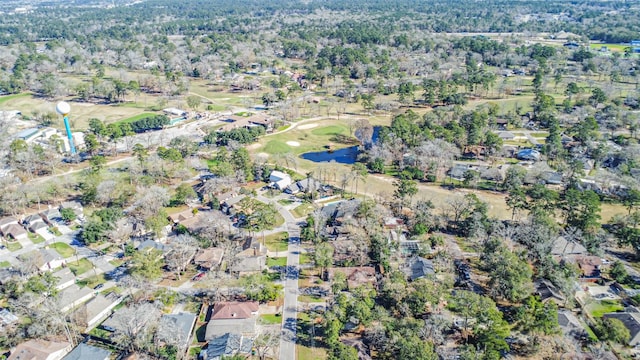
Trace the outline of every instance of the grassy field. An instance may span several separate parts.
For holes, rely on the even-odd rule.
[[[10,251],[16,251],[22,249],[22,245],[17,241],[12,241],[14,242],[7,242],[7,249]]]
[[[300,359],[311,360],[322,360],[327,359],[327,353],[326,349],[316,347],[312,348],[297,344],[296,347],[296,358]]]
[[[601,43],[593,43],[589,45],[591,49],[599,50],[604,46],[605,46],[610,50],[608,51],[617,52],[624,52],[625,48],[629,47],[629,44],[621,44]]]
[[[272,155],[275,154],[280,154],[287,153],[292,151],[292,148],[284,142],[279,140],[269,140],[271,141],[267,142],[263,149],[263,151],[267,153]]]
[[[55,250],[64,258],[68,258],[74,255],[75,254],[75,250],[69,245],[61,242],[51,243],[50,247]]]
[[[265,242],[267,247],[269,251],[286,251],[288,247],[288,238],[289,236],[287,232],[277,232],[279,233],[272,234],[265,236]]]
[[[147,112],[140,114],[124,119],[117,121],[116,123],[120,124],[125,123],[129,123],[145,118],[157,115],[156,113],[152,113]]]
[[[272,314],[262,314],[264,315],[260,315],[260,323],[268,325],[279,324],[282,322],[282,318],[280,315]]]
[[[77,281],[77,284],[82,287],[88,287],[93,288],[99,284],[105,283],[107,281],[103,274],[99,274],[98,276],[95,276],[87,278]]]
[[[84,258],[83,258],[78,261],[72,261],[68,263],[67,264],[70,270],[77,276],[85,273],[93,268],[93,264],[88,259]]]
[[[30,96],[30,94],[24,93],[20,94],[18,94],[8,95],[0,97],[0,105],[4,105],[7,102],[14,99],[27,96]]]
[[[266,264],[268,267],[279,266],[286,266],[287,264],[287,257],[281,257],[271,258],[272,257],[268,258]]]
[[[619,301],[607,300],[603,300],[599,302],[594,302],[588,305],[587,309],[592,316],[598,318],[603,316],[604,314],[618,311],[625,309]]]
[[[332,126],[327,126],[319,128],[316,128],[311,131],[312,134],[318,136],[337,135],[344,134],[346,133],[348,129],[344,126],[340,125],[330,125]]]
[[[313,296],[302,295],[298,296],[298,302],[314,303],[323,302],[326,300],[322,298],[317,296]]]
[[[311,203],[309,203],[305,202],[293,209],[291,212],[294,217],[299,218],[306,217],[307,215],[315,210],[315,206]]]
[[[11,267],[11,263],[8,261],[0,261],[0,268],[7,268]]]

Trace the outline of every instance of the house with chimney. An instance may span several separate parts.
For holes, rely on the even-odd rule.
[[[222,301],[215,304],[213,308],[209,323],[206,328],[205,339],[209,340],[228,333],[237,334],[251,337],[255,335],[256,323],[259,310],[259,306],[258,302],[252,301],[240,302],[242,301]]]

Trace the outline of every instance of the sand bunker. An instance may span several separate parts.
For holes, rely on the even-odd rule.
[[[316,123],[312,123],[310,124],[306,124],[298,126],[298,129],[305,130],[305,129],[309,129],[317,127],[319,125]]]
[[[287,141],[286,144],[293,147],[296,147],[300,146],[300,143],[296,141]]]

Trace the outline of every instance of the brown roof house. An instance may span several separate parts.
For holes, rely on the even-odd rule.
[[[581,274],[580,279],[587,282],[594,282],[600,279],[601,273],[602,259],[596,256],[580,255],[569,257],[567,260],[576,264],[580,270]]]
[[[2,234],[5,238],[9,238],[15,240],[22,240],[28,238],[28,234],[24,227],[16,223],[12,223],[4,226],[1,230]]]
[[[10,224],[18,224],[19,222],[17,218],[12,216],[13,217],[8,217],[0,218],[0,230],[4,230],[4,227]]]
[[[36,339],[38,340],[29,340],[18,345],[8,358],[8,360],[59,360],[72,350],[73,346],[67,342],[58,342]]]
[[[168,218],[173,224],[177,224],[181,223],[186,220],[193,218],[195,215],[192,208],[188,208],[188,209],[182,211],[168,216]]]
[[[352,290],[357,287],[366,284],[370,284],[375,287],[377,279],[374,267],[364,266],[360,267],[335,267],[328,270],[330,278],[333,278],[337,272],[343,273],[346,277],[347,283],[348,288]]]
[[[233,301],[227,302],[219,302],[214,305],[213,311],[209,322],[206,329],[205,339],[209,340],[227,333],[241,334],[250,336],[254,335],[257,316],[259,308],[259,304],[254,301],[243,302]]]
[[[199,249],[194,259],[194,263],[201,269],[207,271],[220,266],[221,265],[224,253],[224,249],[212,247],[212,248],[203,249]]]

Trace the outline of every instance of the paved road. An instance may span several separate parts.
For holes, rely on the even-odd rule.
[[[282,315],[283,320],[280,344],[279,349],[280,353],[279,360],[295,360],[296,356],[295,347],[296,343],[297,321],[298,295],[299,294],[298,281],[300,268],[299,255],[301,250],[300,245],[300,227],[297,221],[287,209],[276,201],[281,198],[286,198],[289,196],[283,195],[270,199],[258,194],[257,199],[263,202],[274,204],[277,209],[285,220],[285,224],[280,228],[289,233],[289,241],[287,255],[287,265],[286,278],[284,288],[284,309]]]

